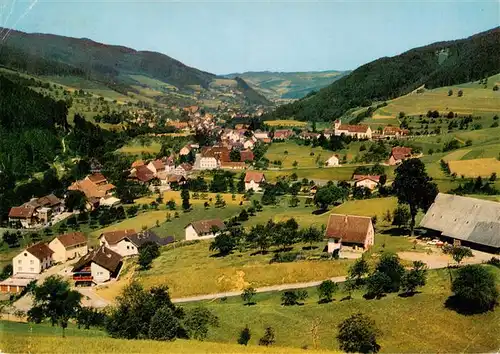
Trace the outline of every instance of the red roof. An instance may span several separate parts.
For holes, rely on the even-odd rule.
[[[192,170],[193,168],[193,166],[191,164],[187,163],[183,163],[179,165],[183,170],[187,172]]]
[[[329,218],[325,235],[328,238],[340,239],[342,242],[347,243],[364,244],[371,224],[372,224],[371,217],[336,214],[331,214]]]
[[[152,171],[144,165],[140,166],[139,166],[135,169],[135,173],[134,175],[139,181],[143,182],[147,182],[151,181],[154,177],[154,172]]]
[[[366,133],[369,127],[370,126],[364,125],[343,125],[341,124],[338,129],[338,130],[342,130],[355,133]]]
[[[412,155],[412,148],[406,147],[393,147],[391,151],[391,155],[393,156],[395,160],[402,160]]]
[[[12,207],[9,212],[9,217],[14,218],[32,218],[36,208],[30,205],[24,205],[22,206],[16,207]]]
[[[86,239],[85,235],[81,232],[72,232],[74,233],[70,233],[57,236],[57,238],[63,245],[66,248],[80,244],[85,243],[86,243]]]
[[[379,175],[355,175],[354,174],[353,179],[357,182],[368,179],[369,180],[373,181],[377,183],[379,183],[380,177]]]
[[[104,238],[108,243],[108,244],[112,245],[116,244],[126,237],[128,236],[135,235],[137,232],[133,229],[128,229],[124,230],[121,230],[113,231],[102,233],[100,237],[104,237]]]
[[[107,182],[106,178],[103,174],[99,173],[95,173],[95,174],[88,175],[87,178],[91,181],[96,184],[105,183]]]
[[[40,260],[42,260],[51,256],[54,252],[44,243],[37,243],[27,248],[26,251],[28,252]]]
[[[265,181],[265,177],[263,173],[259,172],[252,171],[248,171],[245,175],[245,180],[244,178],[245,183],[249,183],[252,181],[257,182],[255,183],[260,183]]]
[[[157,160],[151,161],[151,163],[157,171],[160,170],[164,170],[165,168],[165,166],[162,160],[158,159]]]
[[[248,149],[246,150],[244,150],[240,151],[240,161],[242,162],[249,161],[253,161],[254,159],[254,155],[252,151]]]

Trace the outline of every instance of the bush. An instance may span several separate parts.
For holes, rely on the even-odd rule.
[[[300,256],[300,252],[277,252],[279,253],[275,253],[270,261],[270,263],[284,263],[293,262],[297,260]]]
[[[275,335],[274,330],[272,327],[268,327],[265,330],[265,332],[264,336],[259,339],[259,345],[264,346],[269,346],[275,343]]]
[[[149,330],[149,336],[151,339],[164,341],[167,340],[175,340],[178,334],[180,327],[180,323],[178,319],[173,312],[169,307],[166,306],[159,309],[152,318],[150,323]]]
[[[340,345],[340,349],[345,352],[376,353],[380,350],[380,345],[375,341],[379,333],[375,326],[375,322],[368,317],[360,313],[353,315],[341,322],[338,326],[339,331],[337,337]]]

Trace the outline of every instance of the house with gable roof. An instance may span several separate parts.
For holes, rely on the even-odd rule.
[[[53,252],[53,261],[57,263],[60,262],[64,262],[70,259],[73,259],[77,257],[81,257],[88,253],[88,249],[86,236],[81,232],[74,232],[57,236],[47,245]]]
[[[14,257],[12,261],[13,270],[13,274],[21,273],[38,274],[51,266],[53,262],[52,256],[54,252],[44,243],[37,243],[27,248]]]
[[[262,189],[261,184],[265,182],[266,182],[266,180],[264,174],[260,172],[254,171],[247,171],[245,175],[244,181],[245,183],[245,190],[247,191],[251,189],[259,193]]]
[[[78,260],[73,267],[72,271],[74,280],[76,284],[101,284],[113,278],[117,278],[122,265],[122,257],[117,253],[109,249],[102,245],[97,249],[90,252]]]
[[[328,252],[332,253],[337,249],[341,250],[343,247],[347,247],[366,250],[374,244],[374,228],[370,217],[339,214],[330,214],[325,232],[325,236],[328,240]]]
[[[220,232],[214,232],[215,229],[222,231],[226,228],[224,222],[220,219],[209,219],[207,220],[203,220],[195,221],[189,224],[185,228],[185,240],[199,240],[215,238]]]

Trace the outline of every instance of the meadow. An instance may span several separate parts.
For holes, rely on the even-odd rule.
[[[288,345],[300,348],[313,348],[312,329],[314,323],[319,323],[318,348],[338,350],[338,345],[335,338],[339,322],[351,315],[360,312],[371,317],[380,331],[380,336],[378,342],[381,346],[381,352],[405,352],[409,353],[424,352],[486,352],[495,351],[500,345],[500,309],[480,315],[464,316],[444,307],[445,300],[451,294],[449,269],[429,271],[427,283],[415,296],[404,298],[391,293],[379,300],[364,300],[361,292],[355,292],[352,300],[343,300],[347,294],[342,292],[336,293],[333,302],[325,304],[318,304],[318,296],[315,288],[308,289],[309,297],[302,306],[281,307],[280,293],[268,293],[258,294],[255,298],[256,306],[245,306],[239,297],[230,298],[226,300],[206,301],[202,303],[219,315],[220,327],[209,332],[208,341],[233,342],[241,329],[247,324],[254,335],[249,343],[255,344],[260,336],[264,327],[270,325],[276,330],[276,345]],[[500,280],[500,269],[489,266],[489,270]],[[187,307],[200,305],[196,303],[183,305]]]
[[[332,156],[333,152],[324,149],[320,147],[314,147],[302,145],[299,145],[292,141],[279,143],[274,143],[269,146],[265,156],[269,160],[272,165],[274,160],[282,161],[282,168],[293,168],[294,161],[297,161],[299,168],[314,168],[318,166],[317,161],[325,162],[328,158]]]
[[[308,123],[306,122],[294,120],[267,120],[269,121],[264,121],[264,124],[271,127],[303,127],[307,126]]]
[[[53,327],[48,324],[34,324],[0,321],[1,345],[2,352],[13,353],[29,353],[34,352],[38,353],[65,354],[69,352],[88,353],[136,353],[140,352],[161,353],[181,353],[185,354],[198,353],[211,353],[215,354],[222,353],[265,353],[292,354],[304,352],[300,349],[274,346],[270,348],[259,346],[244,346],[233,343],[204,342],[195,340],[177,340],[172,342],[168,341],[136,340],[114,339],[107,336],[105,331],[78,329],[71,325],[66,331],[66,338],[61,338],[60,327]],[[318,352],[314,351],[307,351],[313,353],[325,353],[325,351]]]
[[[157,142],[150,142],[149,144],[143,145],[140,142],[136,141],[132,141],[132,142],[124,146],[118,150],[120,152],[125,154],[136,155],[141,156],[139,155],[146,154],[157,154],[159,153],[161,148],[161,144]]]

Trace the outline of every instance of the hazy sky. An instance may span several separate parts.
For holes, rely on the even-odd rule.
[[[103,43],[124,45],[136,49],[162,52],[191,66],[218,74],[235,72],[268,70],[277,71],[304,71],[338,69],[353,69],[376,58],[395,55],[412,48],[437,41],[462,38],[500,25],[500,4],[499,0],[477,1],[214,1],[151,1],[109,0],[105,1],[47,0],[0,0],[0,24],[27,32],[39,32],[89,38]]]

